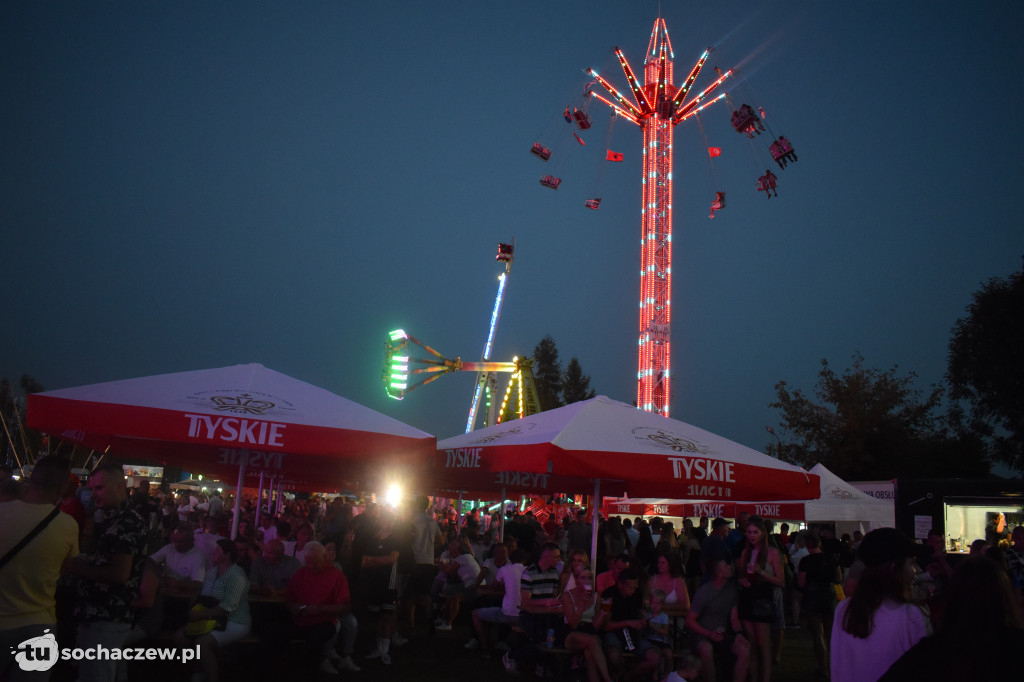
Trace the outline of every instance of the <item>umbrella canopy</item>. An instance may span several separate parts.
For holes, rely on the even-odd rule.
[[[601,396],[440,441],[434,467],[455,477],[465,476],[467,472],[507,472],[609,481],[614,490],[623,489],[633,496],[651,496],[709,500],[747,500],[756,501],[813,499],[820,495],[818,476],[696,427]]]
[[[99,451],[108,450],[121,458],[139,457],[179,466],[230,481],[236,480],[240,466],[245,468],[245,484],[255,488],[261,473],[283,477],[284,487],[309,490],[326,490],[377,477],[388,470],[418,471],[428,465],[436,444],[433,436],[325,390],[255,364],[250,364],[124,380],[32,394],[28,398],[27,425]]]
[[[742,511],[765,518],[814,522],[849,521],[869,522],[872,527],[892,526],[894,514],[892,504],[872,497],[856,489],[819,463],[809,471],[818,475],[820,494],[817,499],[768,501],[757,502],[747,501],[725,502],[672,499],[625,499],[605,500],[604,509],[609,514],[674,516],[679,517],[713,517],[736,518]]]

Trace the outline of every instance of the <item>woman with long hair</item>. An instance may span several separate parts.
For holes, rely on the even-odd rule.
[[[918,571],[916,559],[917,547],[903,533],[892,528],[879,528],[868,533],[860,545],[859,556],[865,567],[853,595],[839,604],[835,612],[831,641],[831,675],[833,682],[876,682],[898,658],[929,633],[930,621],[921,609],[910,600],[913,579]]]
[[[751,679],[756,681],[760,675],[761,682],[769,682],[771,678],[772,657],[771,628],[776,619],[776,610],[774,594],[774,587],[784,587],[785,577],[779,552],[768,543],[768,533],[762,518],[751,515],[744,530],[747,543],[737,564],[738,583],[739,587],[738,612],[751,647],[750,667]]]
[[[603,652],[602,641],[593,623],[601,610],[600,596],[594,589],[594,575],[589,565],[578,561],[573,568],[574,586],[562,594],[560,598],[564,614],[565,628],[562,646],[570,652],[583,653],[587,670],[589,682],[611,682],[607,661]]]
[[[645,591],[645,595],[648,601],[655,590],[661,590],[666,596],[664,602],[666,609],[674,615],[685,615],[690,606],[690,598],[686,583],[682,577],[682,571],[677,555],[662,552],[658,554],[655,564],[656,571],[647,584]]]
[[[880,679],[884,682],[927,679],[932,682],[950,680],[958,682],[969,679],[1006,680],[1020,677],[1019,654],[1024,648],[1024,623],[1015,602],[1008,573],[987,557],[970,557],[956,568],[948,586],[945,614],[934,635],[925,637],[898,659]]]

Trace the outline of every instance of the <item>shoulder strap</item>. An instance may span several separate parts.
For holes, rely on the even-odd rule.
[[[0,560],[0,569],[2,569],[11,559],[34,539],[38,534],[42,532],[49,523],[60,513],[60,509],[56,507],[42,520],[16,545],[9,550]]]

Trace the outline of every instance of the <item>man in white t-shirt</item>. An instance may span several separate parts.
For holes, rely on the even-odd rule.
[[[474,610],[472,615],[476,636],[477,646],[467,643],[466,647],[471,649],[480,648],[487,652],[490,648],[485,623],[495,623],[505,625],[517,625],[519,621],[519,615],[521,603],[521,578],[526,566],[529,556],[525,551],[517,549],[511,553],[511,558],[497,572],[495,581],[505,588],[501,607],[487,607]]]
[[[208,563],[206,556],[195,544],[194,532],[189,524],[179,524],[172,533],[171,542],[155,552],[151,557],[156,564],[162,567],[162,584],[170,596],[197,596],[205,580]]]

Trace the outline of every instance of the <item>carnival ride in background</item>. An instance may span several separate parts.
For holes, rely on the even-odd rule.
[[[721,148],[710,146],[699,114],[716,101],[725,99],[729,105],[731,127],[752,140],[766,130],[764,109],[760,106],[757,112],[748,104],[735,105],[721,86],[735,75],[735,70],[717,71],[718,78],[697,94],[686,99],[713,49],[708,47],[700,56],[680,86],[673,85],[673,51],[664,19],[659,17],[654,24],[645,56],[642,86],[620,47],[613,50],[628,82],[633,101],[629,100],[593,68],[585,69],[588,81],[576,102],[566,107],[562,115],[566,123],[577,128],[572,134],[578,145],[586,145],[580,134],[593,126],[587,104],[594,98],[611,107],[613,124],[619,117],[639,126],[643,131],[642,220],[640,303],[637,374],[637,405],[642,409],[669,417],[671,303],[673,130],[677,124],[696,117],[711,160],[721,155]],[[766,149],[780,170],[797,158],[786,137],[780,136]],[[777,177],[768,169],[757,181],[757,191],[764,191],[768,197],[776,196]],[[546,163],[558,152],[539,139],[533,143],[530,152]],[[709,219],[726,206],[725,190],[717,186],[711,203]],[[554,173],[540,178],[541,186],[557,190],[563,179]],[[610,136],[604,161],[620,162],[624,155],[610,149]],[[584,206],[597,210],[602,203],[599,197],[585,199]]]
[[[447,374],[460,371],[476,371],[477,378],[466,427],[467,433],[475,429],[479,414],[484,414],[484,426],[490,425],[539,412],[539,400],[532,369],[533,359],[528,357],[516,357],[510,362],[492,362],[490,358],[504,296],[514,257],[515,243],[499,243],[496,261],[504,263],[505,269],[499,276],[499,283],[487,338],[480,362],[466,362],[458,358],[446,358],[441,353],[400,329],[391,331],[385,349],[384,383],[389,397],[401,400],[410,392]],[[496,402],[498,373],[507,373],[511,375],[499,410]],[[429,357],[412,358],[413,346],[417,346],[428,353]],[[409,383],[410,375],[428,375],[416,383]]]

